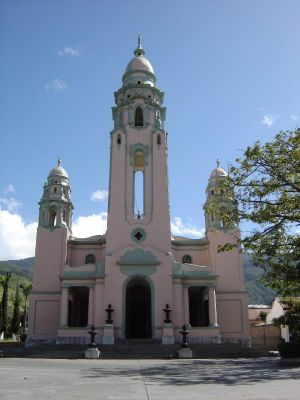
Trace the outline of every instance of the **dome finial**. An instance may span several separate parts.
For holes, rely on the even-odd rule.
[[[220,161],[218,157],[216,162],[217,164],[217,168],[221,167],[220,166]]]
[[[59,157],[58,159],[57,166],[60,166],[61,164],[61,158]]]
[[[142,47],[141,40],[141,36],[139,33],[138,38],[138,45],[136,49],[134,51],[135,56],[142,56],[146,53],[145,52]]]

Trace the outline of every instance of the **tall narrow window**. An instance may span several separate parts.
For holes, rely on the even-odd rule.
[[[157,145],[161,145],[161,136],[159,133],[157,136]]]
[[[134,155],[134,211],[134,215],[137,220],[143,218],[144,212],[144,176],[145,156],[142,151],[136,151]]]
[[[140,171],[136,171],[134,177],[134,214],[137,219],[141,219],[143,217],[144,211],[144,172]]]
[[[135,126],[138,127],[142,127],[144,125],[143,116],[143,111],[141,107],[137,107],[135,111]]]
[[[117,139],[117,144],[120,145],[121,143],[121,136],[122,135],[118,134]]]
[[[53,227],[56,226],[57,212],[56,206],[52,206],[50,209],[49,224],[49,225]]]

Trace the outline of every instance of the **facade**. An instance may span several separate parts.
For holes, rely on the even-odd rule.
[[[265,313],[267,317],[271,310],[271,307],[267,305],[263,305],[261,304],[259,305],[248,305],[248,316],[250,327],[253,326],[260,325],[264,323],[261,318],[261,313]]]
[[[285,315],[286,312],[290,310],[289,306],[283,302],[281,298],[276,297],[273,301],[272,304],[270,312],[267,316],[266,320],[266,324],[273,324],[273,320],[282,316]],[[281,338],[283,339],[287,342],[291,341],[290,340],[290,335],[289,326],[287,325],[282,325],[280,326]]]
[[[99,333],[97,339],[99,343],[112,344],[116,338],[161,338],[163,344],[181,340],[179,332],[183,324],[190,324],[190,341],[197,343],[218,343],[230,341],[248,344],[249,338],[247,296],[244,286],[242,258],[237,248],[225,253],[217,253],[218,244],[235,241],[239,234],[238,226],[225,226],[217,213],[206,216],[206,235],[201,239],[192,239],[171,236],[168,191],[167,156],[167,134],[164,128],[166,109],[163,105],[164,95],[156,85],[156,77],[150,62],[145,58],[139,37],[138,46],[123,75],[121,88],[115,93],[115,105],[112,109],[114,127],[111,133],[109,194],[107,231],[105,235],[82,239],[72,236],[72,206],[68,174],[59,163],[50,171],[40,203],[33,288],[30,296],[28,342],[83,343],[87,341],[87,328],[93,325]],[[218,186],[227,173],[218,164],[210,175],[206,191],[208,204],[216,196],[222,197],[222,207],[235,207],[232,199],[223,199]]]

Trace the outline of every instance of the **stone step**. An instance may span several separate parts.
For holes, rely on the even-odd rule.
[[[172,359],[177,358],[177,353],[180,348],[180,344],[168,345],[163,345],[159,342],[153,339],[145,340],[128,339],[124,340],[118,340],[115,345],[99,345],[98,347],[101,353],[101,358],[106,359]],[[87,347],[86,345],[44,345],[34,346],[26,348],[22,345],[11,348],[1,348],[5,357],[18,357],[41,358],[57,358],[76,359],[84,358],[84,353]],[[189,345],[193,353],[193,358],[247,358],[268,355],[234,344],[220,344],[216,345]]]

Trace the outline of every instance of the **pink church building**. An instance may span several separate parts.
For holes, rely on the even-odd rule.
[[[40,202],[33,286],[30,298],[27,343],[88,343],[87,331],[93,324],[98,332],[97,342],[103,344],[113,344],[117,338],[158,338],[165,344],[171,344],[181,340],[180,331],[184,323],[189,326],[191,343],[209,343],[236,342],[249,345],[247,297],[244,287],[243,267],[242,258],[238,248],[226,253],[217,253],[218,245],[236,240],[240,233],[238,226],[224,226],[217,213],[205,215],[206,232],[204,238],[194,239],[171,236],[168,189],[167,146],[167,134],[164,127],[166,109],[163,105],[164,95],[156,85],[156,77],[152,66],[146,57],[139,38],[138,46],[123,75],[121,88],[115,94],[115,105],[112,109],[114,126],[111,132],[107,234],[84,238],[77,238],[72,235],[72,219],[73,205],[71,201],[69,178],[60,161],[49,173]],[[227,174],[218,164],[209,177],[206,192],[207,204],[216,196],[222,197],[218,187]],[[234,203],[231,199],[222,199],[223,206],[232,207]],[[137,209],[135,199],[139,195],[141,208]],[[113,308],[112,314],[106,311]]]

